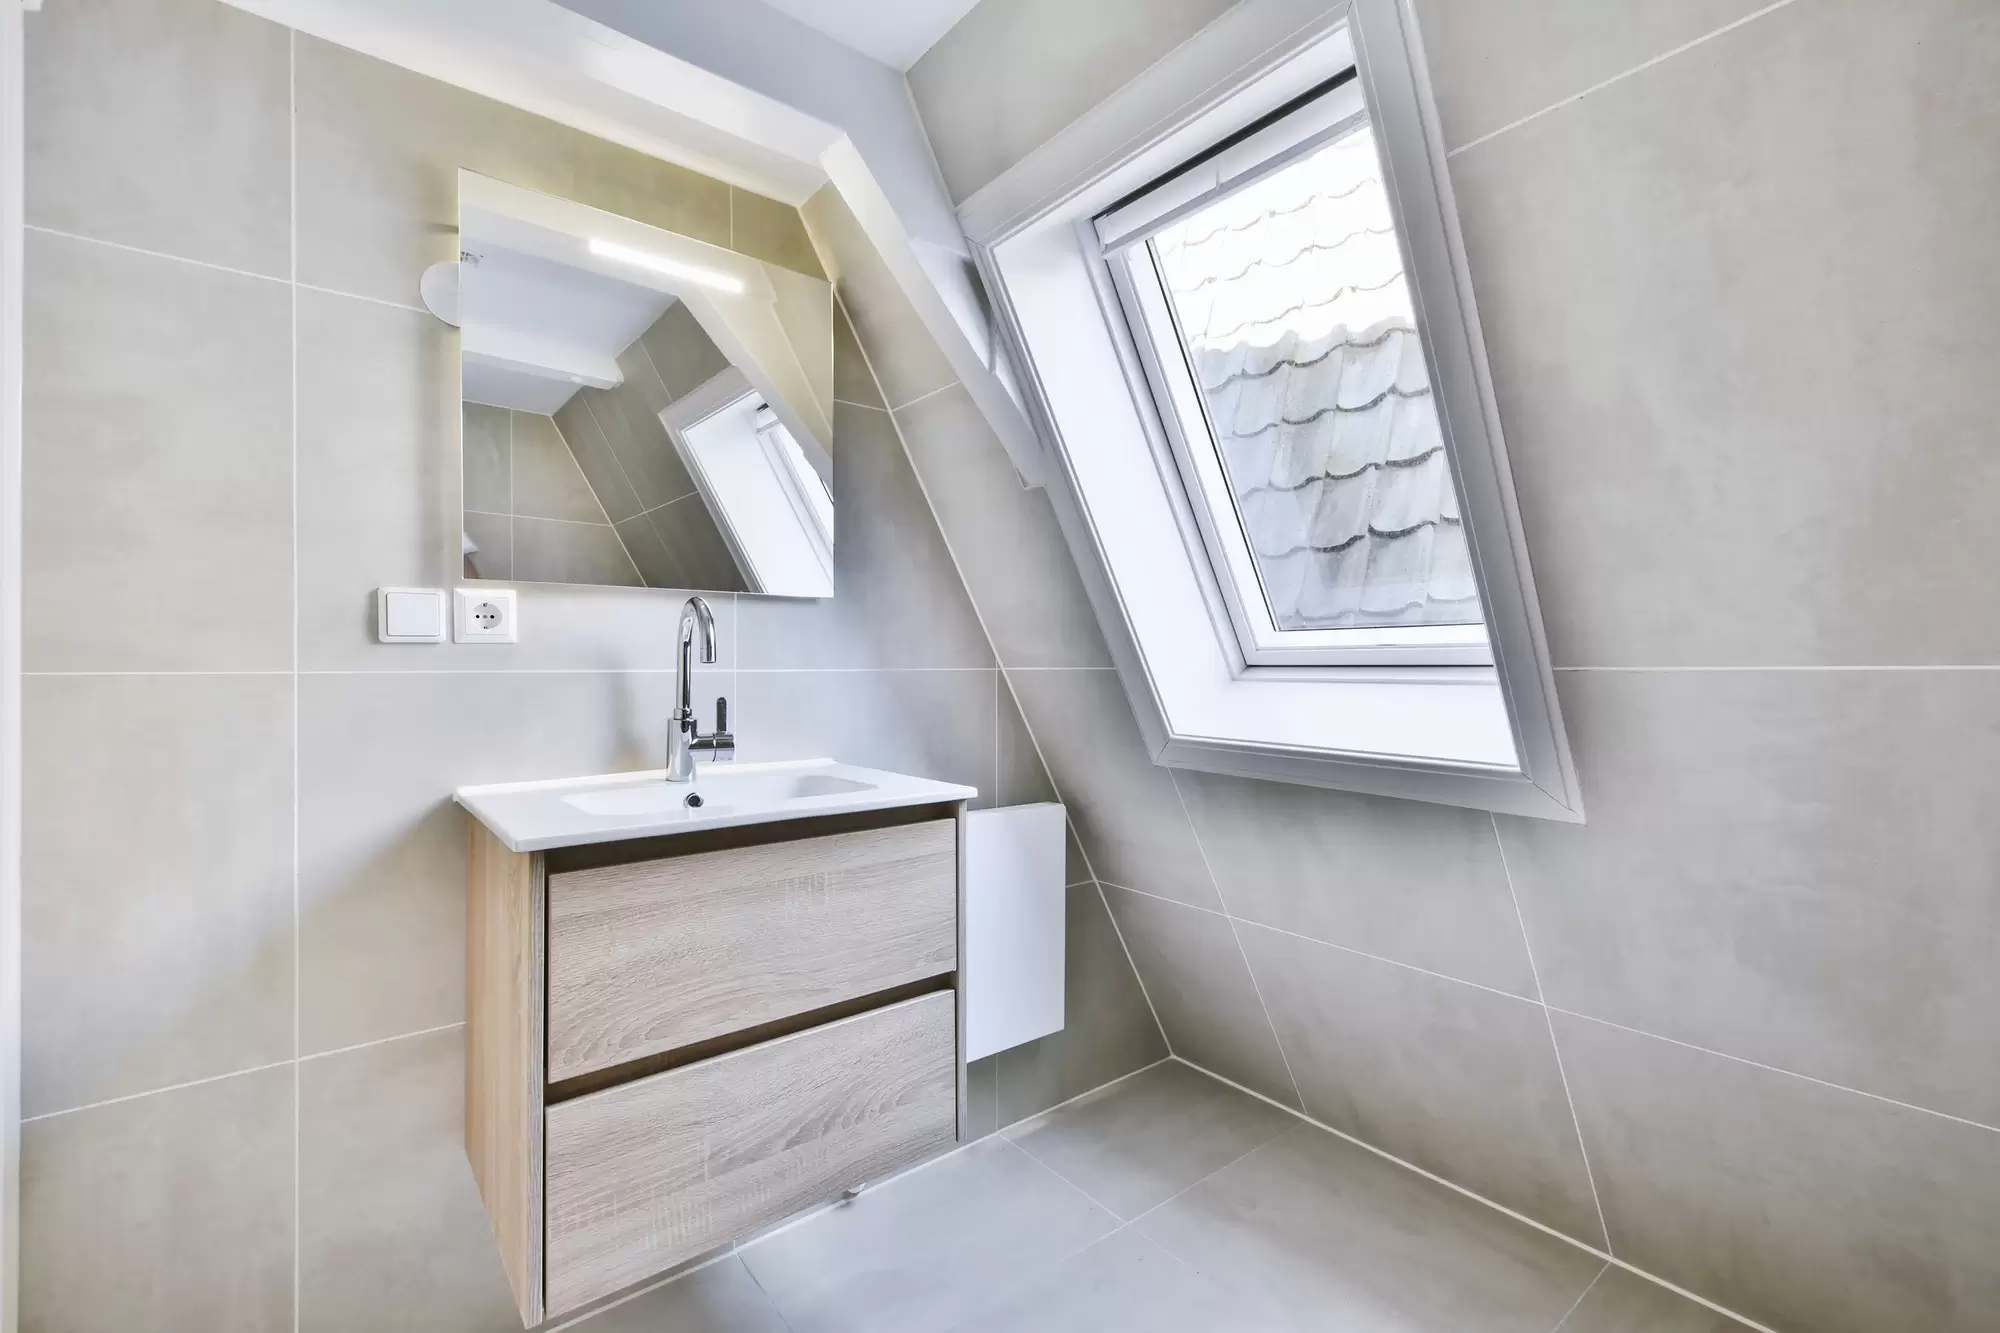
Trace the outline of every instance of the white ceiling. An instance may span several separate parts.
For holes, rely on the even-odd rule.
[[[769,4],[842,43],[900,71],[905,71],[974,6],[978,0],[765,0]]]

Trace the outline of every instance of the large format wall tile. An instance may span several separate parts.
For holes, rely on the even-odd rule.
[[[1556,1015],[1559,1037],[1604,1206],[1615,1254],[1775,1328],[1816,1333],[1878,1333],[1889,1329],[1947,1333],[1988,1333],[2000,1304],[2000,1134],[1578,1018]]]
[[[1159,1017],[1172,1054],[1290,1107],[1300,1105],[1292,1079],[1232,926],[1227,917],[1107,885],[1105,890],[1112,913]]]
[[[457,253],[457,171],[461,168],[570,199],[718,245],[729,244],[729,185],[312,37],[296,38],[298,263],[301,282],[412,306],[418,303],[417,283],[423,268]]]
[[[1416,10],[1447,149],[1452,149],[1538,112],[1765,7],[1771,0],[1625,0],[1609,6],[1600,0],[1417,0]]]
[[[363,1329],[417,1333],[518,1333],[520,1321],[464,1149],[464,1032],[456,1028],[304,1061],[299,1070],[299,1216],[301,1260],[298,1327],[301,1333]]]
[[[285,1060],[292,1056],[292,680],[288,675],[30,677],[24,682],[23,795],[23,1007],[23,1113],[32,1116]]]
[[[896,419],[944,534],[1003,664],[1010,667],[1107,666],[1111,664],[1095,616],[1046,495],[1023,485],[1005,450],[962,385],[954,385],[897,412]]]
[[[812,196],[800,209],[804,222],[822,251],[830,256],[837,270],[836,286],[844,313],[849,317],[888,406],[899,407],[955,381],[955,373],[843,199],[830,183]],[[867,397],[847,397],[865,392],[850,375],[837,378],[837,395],[854,402],[868,402]]]
[[[1591,1245],[1603,1245],[1602,1229],[1545,1013],[1542,1007],[1241,922],[1237,930],[1310,1116]]]
[[[510,411],[510,478],[513,507],[510,512],[520,516],[608,525],[611,520],[551,417]],[[468,476],[466,485],[469,498],[471,482]]]
[[[990,670],[863,671],[744,671],[737,674],[740,709],[731,724],[738,736],[738,755],[747,761],[824,757],[976,787],[975,807],[993,806],[996,771],[994,712],[998,673]],[[697,696],[697,709],[708,718],[712,701]]]
[[[467,816],[449,798],[454,786],[656,768],[663,752],[674,677],[666,673],[612,675],[480,672],[311,675],[301,678],[299,831],[300,877],[300,1039],[303,1053],[320,1052],[460,1021],[464,1018],[464,929]]]
[[[515,645],[385,645],[376,641],[373,592],[380,586],[448,587],[459,580],[462,563],[455,350],[447,328],[428,314],[302,289],[299,300],[299,631],[301,664],[306,670],[579,669],[662,668],[671,665],[680,594],[626,589],[526,587],[520,590],[521,641]],[[717,599],[718,618],[732,613]]]
[[[292,425],[289,291],[284,285],[80,241],[30,232],[25,263],[24,529],[23,650],[26,670],[281,670],[291,667]]]
[[[1167,1045],[1096,885],[1088,881],[1067,888],[1064,990],[1064,1029],[1048,1036],[997,1054],[998,1126],[1006,1126],[1166,1057]]]
[[[834,416],[835,490],[839,528],[835,548],[835,597],[813,601],[757,598],[741,603],[741,662],[752,668],[993,667],[993,651],[944,542],[889,414],[837,403]]]
[[[278,277],[288,275],[290,262],[289,30],[210,0],[88,0],[51,6],[26,18],[26,221],[34,225]]]
[[[2000,617],[1966,613],[1991,562],[1989,517],[2000,497],[2000,453],[1990,446],[2000,395],[1988,353],[2000,328],[2000,267],[1990,262],[1993,202],[2000,188],[2000,13],[1986,0],[1910,0],[1889,14],[1864,0],[1791,4],[1452,159],[1452,175],[1552,651],[1558,665],[2000,663]]]
[[[1097,878],[1214,910],[1223,907],[1171,775],[1150,759],[1116,672],[1105,668],[1008,671],[1007,676],[1060,793],[1069,803],[1070,818]]]
[[[1567,673],[1560,678],[1565,713],[1591,807],[1587,826],[1504,818],[1500,827],[1549,1004],[2000,1126],[2000,1059],[1989,1017],[2000,1009],[2000,977],[1990,955],[2000,924],[1993,868],[2000,863],[2000,777],[1991,760],[2000,743],[2000,673],[1707,672],[1695,673]]]
[[[1137,1224],[1140,1232],[1222,1285],[1246,1308],[1269,1308],[1309,1329],[1392,1329],[1401,1333],[1549,1333],[1601,1268],[1601,1260],[1308,1125],[1301,1125],[1193,1187]]]
[[[508,409],[466,401],[462,404],[461,427],[463,504],[467,510],[496,515],[511,515],[514,511],[512,471],[512,413]]]
[[[1483,812],[1183,770],[1174,773],[1223,898],[1235,916],[1524,996],[1534,997],[1534,981],[1491,819]]]
[[[646,583],[617,531],[607,525],[516,517],[511,523],[512,578],[524,582],[640,587]]]
[[[152,1333],[275,1333],[291,1327],[293,1302],[293,1069],[287,1065],[28,1123],[22,1126],[20,1320],[24,1333],[144,1329]]]
[[[552,418],[608,519],[614,523],[622,523],[642,513],[644,506],[590,406],[587,390],[579,390]],[[472,508],[472,480],[469,475],[466,480],[467,505]],[[466,452],[469,468],[471,452],[469,445]]]
[[[1055,803],[1058,798],[1009,682],[1003,677],[999,683],[998,754],[998,777],[997,798],[1000,805]],[[1087,873],[1070,875],[1066,882],[1073,883],[1089,877]],[[1074,837],[1069,836],[1070,856],[1074,855]]]

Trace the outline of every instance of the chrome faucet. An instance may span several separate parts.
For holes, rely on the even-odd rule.
[[[717,657],[713,616],[707,602],[698,595],[690,597],[682,609],[677,633],[679,670],[678,705],[672,715],[666,772],[666,782],[692,783],[696,754],[706,754],[712,762],[733,760],[735,747],[733,736],[727,730],[727,701],[719,696],[716,703],[716,730],[708,735],[701,734],[691,695],[691,654],[697,630],[701,641],[701,663],[713,664]]]

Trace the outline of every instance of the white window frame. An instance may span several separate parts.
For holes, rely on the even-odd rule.
[[[1491,650],[1483,619],[1475,624],[1283,630],[1276,625],[1236,504],[1206,423],[1197,439],[1187,423],[1206,422],[1207,411],[1178,333],[1169,341],[1161,331],[1178,326],[1147,242],[1165,228],[1214,201],[1252,185],[1371,121],[1358,80],[1348,71],[1303,104],[1192,167],[1181,166],[1131,200],[1094,219],[1082,243],[1096,245],[1150,391],[1166,451],[1161,463],[1178,471],[1196,529],[1182,536],[1205,551],[1246,668],[1273,666],[1491,666]]]
[[[1023,392],[1050,448],[1045,482],[1150,753],[1164,765],[1358,790],[1579,823],[1583,807],[1564,731],[1414,17],[1405,0],[1245,0],[963,204],[959,215],[1020,368]],[[1352,68],[1376,135],[1485,618],[1491,665],[1418,664],[1394,651],[1332,665],[1247,659],[1185,487],[1170,434],[1106,261],[1097,220],[1169,173]],[[1229,151],[1256,153],[1255,136]]]

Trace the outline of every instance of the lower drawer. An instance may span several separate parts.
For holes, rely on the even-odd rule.
[[[955,994],[944,990],[557,1104],[546,1116],[546,1309],[553,1317],[838,1194],[843,1190],[949,1146],[956,1139]]]

